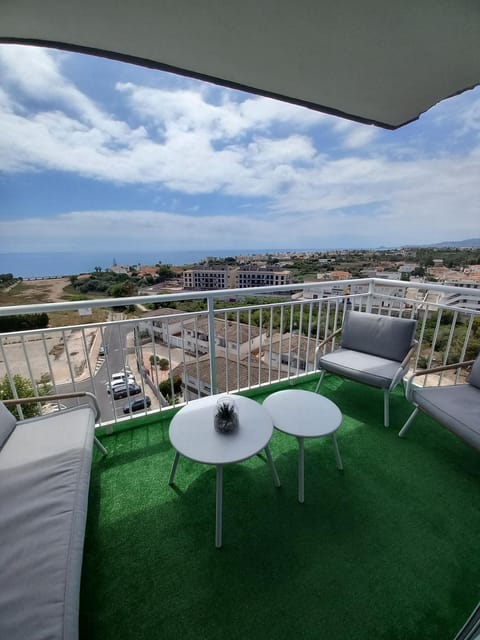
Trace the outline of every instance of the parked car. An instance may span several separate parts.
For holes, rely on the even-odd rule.
[[[132,374],[128,374],[125,377],[125,373],[117,373],[112,375],[110,383],[107,383],[107,392],[109,393],[117,387],[120,386],[125,386],[126,384],[130,384],[134,385],[136,383],[135,378]]]
[[[115,400],[126,397],[129,395],[136,395],[141,393],[141,387],[136,384],[124,384],[118,385],[113,387],[112,393]]]
[[[127,371],[123,371],[112,374],[111,379],[111,383],[113,384],[117,382],[118,381],[123,381],[126,379],[130,380],[135,383],[135,379],[134,376],[129,369],[128,371]]]
[[[104,356],[106,355],[108,350],[106,346],[103,344],[101,344],[99,348],[99,356]]]
[[[149,396],[141,397],[131,400],[130,400],[128,404],[123,407],[123,413],[127,414],[135,411],[142,410],[151,406],[151,400]]]

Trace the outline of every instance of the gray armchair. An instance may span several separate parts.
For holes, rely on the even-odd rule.
[[[472,447],[480,451],[480,353],[477,359],[415,372],[409,379],[406,389],[406,396],[416,407],[399,433],[399,437],[404,437],[416,416],[420,410],[433,418]],[[415,379],[419,376],[467,367],[472,365],[472,369],[466,384],[461,384],[430,387],[420,387],[414,384]]]
[[[317,367],[321,373],[316,389],[318,391],[326,371],[327,372],[384,390],[384,426],[389,427],[389,394],[401,381],[408,369],[408,365],[416,347],[415,336],[416,320],[399,318],[355,311],[347,311],[344,317],[343,326],[320,343],[316,352]],[[320,355],[329,342],[341,333],[340,347],[324,355]]]

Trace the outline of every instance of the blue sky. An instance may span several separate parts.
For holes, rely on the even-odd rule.
[[[144,68],[83,55],[31,47],[0,44],[0,252],[98,251],[110,246],[120,250],[194,249],[321,248],[393,246],[480,237],[480,88],[442,102],[413,123],[393,132],[355,123],[291,105]]]

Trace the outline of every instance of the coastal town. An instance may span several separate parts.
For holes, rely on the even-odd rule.
[[[47,279],[22,280],[13,274],[0,275],[0,304],[4,306],[78,301],[81,309],[1,318],[3,356],[0,363],[0,378],[10,390],[8,375],[14,373],[29,381],[27,389],[66,390],[92,384],[106,420],[117,419],[124,413],[148,408],[129,396],[141,395],[152,409],[210,394],[212,366],[215,366],[216,389],[226,391],[287,376],[315,371],[315,347],[331,326],[330,309],[339,322],[345,304],[362,306],[372,278],[376,278],[373,306],[386,313],[402,314],[413,306],[427,317],[417,364],[424,366],[443,358],[446,348],[450,358],[461,356],[465,340],[469,343],[467,355],[473,355],[479,343],[477,320],[468,328],[469,315],[457,323],[454,336],[443,322],[436,327],[438,309],[463,309],[465,314],[478,313],[480,302],[480,247],[463,248],[420,248],[389,250],[276,253],[221,258],[211,257],[196,265],[173,266],[159,262],[154,265],[112,265],[109,269],[93,268],[92,272]],[[215,317],[209,322],[203,291],[215,296]],[[137,303],[113,307],[113,299],[135,298]],[[110,395],[115,381],[122,389]],[[263,287],[257,295],[251,289],[255,287]],[[428,313],[425,303],[437,311]],[[106,300],[104,306],[98,306],[98,299]],[[210,350],[214,349],[215,361],[213,365]],[[27,330],[22,338],[15,332]],[[451,320],[445,310],[442,317]]]

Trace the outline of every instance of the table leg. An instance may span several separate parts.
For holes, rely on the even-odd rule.
[[[304,437],[298,437],[299,449],[299,457],[298,480],[298,499],[300,503],[304,503]]]
[[[176,452],[173,464],[171,470],[168,483],[170,484],[168,485],[173,485],[177,467],[180,456],[179,452]]]
[[[279,477],[268,445],[267,445],[264,450],[265,450],[266,456],[271,468],[272,476],[274,481],[274,485],[279,488],[281,485]]]
[[[222,525],[223,491],[223,465],[216,465],[216,522],[215,545],[218,549],[222,547]]]
[[[332,438],[335,455],[337,468],[340,470],[343,470],[343,463],[341,458],[335,433],[332,433]]]

